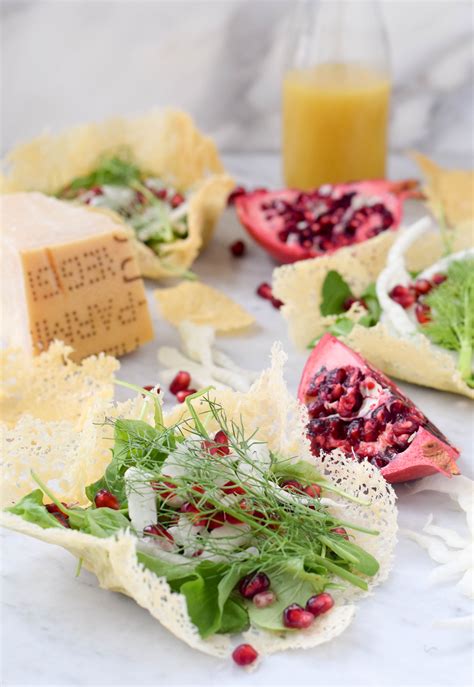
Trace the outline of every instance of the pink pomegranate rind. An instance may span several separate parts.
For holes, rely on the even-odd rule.
[[[319,187],[308,192],[291,189],[276,191],[259,190],[239,195],[235,201],[238,218],[251,236],[274,258],[281,263],[289,263],[332,253],[345,246],[356,244],[374,237],[383,231],[397,229],[401,223],[403,202],[407,198],[419,195],[416,182],[409,180],[402,182],[390,182],[382,180]],[[362,207],[349,208],[353,198],[358,198]]]
[[[326,333],[321,339],[308,359],[303,372],[298,392],[298,399],[307,406],[310,417],[307,428],[313,452],[317,454],[339,448],[351,459],[368,460],[379,468],[387,481],[392,483],[416,479],[440,472],[450,477],[460,473],[456,463],[459,452],[440,431],[398,388],[394,383],[354,351],[331,335]],[[368,388],[373,389],[373,396],[368,392]]]

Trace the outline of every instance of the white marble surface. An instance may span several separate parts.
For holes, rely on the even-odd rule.
[[[100,590],[94,577],[85,571],[75,579],[76,561],[63,550],[8,532],[2,532],[1,685],[89,686],[107,685],[214,686],[255,685],[272,687],[289,684],[376,687],[463,687],[473,684],[472,637],[467,630],[435,627],[436,620],[472,614],[472,604],[449,584],[431,587],[426,580],[434,564],[415,543],[400,536],[391,578],[370,597],[360,602],[355,620],[345,633],[329,644],[308,652],[298,651],[268,657],[251,676],[229,662],[221,662],[192,650],[167,633],[147,612],[123,596]],[[222,219],[217,237],[195,266],[202,278],[232,295],[254,313],[260,325],[245,336],[222,339],[222,347],[240,363],[256,370],[266,365],[272,341],[280,338],[289,354],[287,380],[294,391],[306,356],[296,353],[289,342],[280,313],[254,295],[255,286],[270,277],[273,264],[261,250],[249,242],[249,255],[240,261],[230,258],[228,244],[243,233],[230,210]],[[463,451],[460,466],[463,473],[473,478],[472,402],[457,396],[404,384],[400,385]],[[405,485],[398,486],[400,526],[421,529],[430,513],[444,526],[454,525],[462,533],[462,520],[449,499],[429,492],[413,496]],[[158,318],[149,287],[150,301],[155,320],[156,340],[123,360],[121,377],[140,384],[152,384],[160,377],[156,356],[157,344],[177,343],[176,331]],[[235,156],[227,158],[229,169],[244,182],[277,185],[279,165],[276,156]],[[392,176],[413,173],[409,161],[393,159]],[[408,207],[408,218],[420,211],[413,204]]]
[[[214,136],[223,150],[277,150],[279,143],[281,77],[291,17],[296,0],[3,0],[1,4],[2,22],[2,151],[43,131],[114,115],[142,112],[154,106],[176,105],[192,112],[201,128]],[[473,153],[472,117],[473,91],[473,9],[471,0],[380,0],[390,43],[394,84],[391,130],[391,148],[398,151],[414,146],[434,155],[450,152]]]

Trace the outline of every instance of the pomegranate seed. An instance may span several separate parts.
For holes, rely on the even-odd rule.
[[[67,528],[68,528],[72,527],[70,525],[68,516],[67,516],[61,512],[54,512],[53,515],[59,523],[63,526]]]
[[[264,608],[274,603],[276,599],[276,595],[272,591],[268,590],[269,591],[260,592],[253,596],[252,602],[256,607],[260,608]]]
[[[153,486],[154,491],[158,492],[160,496],[164,500],[174,495],[174,490],[178,487],[175,483],[168,481],[164,481],[162,482],[151,482],[152,488]]]
[[[191,557],[196,557],[200,556],[203,552],[203,549],[198,549],[193,553]]]
[[[200,494],[204,494],[205,492],[204,488],[202,486],[198,485],[194,485],[190,488],[194,491]]]
[[[409,308],[414,304],[415,300],[415,296],[411,288],[400,285],[396,285],[389,294],[391,298],[405,309]]]
[[[182,204],[185,201],[184,196],[179,193],[175,193],[170,200],[170,203],[173,208],[175,208]]]
[[[280,300],[272,296],[271,298],[271,302],[274,308],[279,309],[285,304]]]
[[[144,534],[147,535],[160,537],[168,539],[170,541],[174,541],[173,537],[163,526],[158,523],[146,526],[143,531]]]
[[[432,276],[432,283],[437,286],[446,281],[447,277],[445,274],[440,273],[436,273],[436,274]]]
[[[221,512],[217,512],[210,517],[207,522],[207,528],[211,531],[215,529],[224,525],[226,520],[225,513]]]
[[[143,386],[143,389],[150,392],[154,391],[159,394],[160,392],[160,387],[156,388],[155,385],[145,385],[147,386]]]
[[[251,573],[245,576],[239,583],[239,591],[244,598],[251,599],[257,594],[268,590],[270,586],[270,581],[267,575],[261,571],[257,573]]]
[[[207,524],[205,519],[199,517],[199,511],[197,507],[193,504],[189,502],[185,502],[180,508],[180,512],[190,514],[193,516],[191,519],[194,526],[204,526]]]
[[[298,481],[294,480],[287,480],[282,483],[282,488],[286,490],[291,491],[302,493],[304,492],[304,489],[302,485]]]
[[[347,540],[349,540],[349,537],[347,532],[344,528],[340,527],[339,527],[329,530],[334,534],[336,534]]]
[[[238,240],[233,243],[229,246],[230,251],[234,257],[241,257],[245,254],[246,250],[246,246],[244,242],[242,240]]]
[[[97,508],[107,507],[111,509],[118,510],[120,509],[120,505],[118,500],[115,495],[107,490],[103,489],[97,492],[94,499],[95,504]]]
[[[227,455],[231,452],[228,445],[229,441],[227,434],[221,430],[216,433],[213,441],[217,444],[214,449],[212,453],[219,455]]]
[[[431,309],[427,304],[417,303],[415,310],[415,315],[417,319],[420,324],[425,324],[431,321]]]
[[[187,397],[193,394],[198,390],[195,389],[189,389],[185,390],[181,390],[176,393],[176,398],[179,403],[183,403]]]
[[[271,287],[268,283],[264,282],[259,285],[256,290],[257,295],[258,295],[262,298],[267,300],[271,300],[273,297]]]
[[[45,504],[45,507],[49,513],[53,514],[55,513],[59,513],[63,515],[65,515],[55,503],[47,503],[49,504]],[[67,504],[63,502],[61,502],[62,505],[66,508],[67,508]]]
[[[230,514],[226,513],[224,513],[224,521],[230,524],[235,525],[243,524],[243,521]]]
[[[176,375],[170,383],[169,389],[175,396],[179,391],[183,391],[188,389],[191,379],[190,373],[180,370]]]
[[[236,494],[241,495],[245,494],[245,491],[241,486],[237,485],[231,481],[226,482],[222,487],[222,491],[227,494]]]
[[[312,484],[308,486],[304,489],[305,493],[312,498],[320,498],[321,494],[321,487],[316,484]]]
[[[249,644],[244,643],[237,646],[232,653],[232,657],[235,663],[240,666],[246,666],[251,664],[255,662],[258,657],[258,652]]]
[[[304,609],[298,604],[294,603],[283,610],[283,623],[285,627],[295,629],[307,629],[314,622],[315,616],[310,612]]]
[[[430,292],[432,288],[432,285],[430,281],[426,279],[420,279],[415,282],[415,283],[414,287],[417,295],[424,295]]]
[[[334,601],[332,596],[327,593],[321,593],[313,596],[307,601],[306,606],[306,610],[310,612],[315,617],[325,613],[331,609],[334,605]]]
[[[227,200],[227,204],[230,206],[234,205],[237,198],[246,194],[246,189],[242,186],[238,186],[234,188],[234,189],[229,195]]]
[[[349,297],[344,301],[343,308],[344,311],[348,311],[351,307],[353,304],[358,302],[358,299],[353,296],[352,296],[350,297]]]

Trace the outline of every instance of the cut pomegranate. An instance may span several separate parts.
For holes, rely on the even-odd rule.
[[[420,196],[417,190],[418,182],[410,180],[395,182],[378,180],[336,185],[325,185],[308,192],[290,189],[275,191],[260,190],[245,194],[241,193],[235,197],[236,210],[240,221],[252,237],[271,255],[279,262],[287,263],[331,253],[342,247],[365,241],[387,230],[395,230],[400,226],[403,202],[406,198]]]
[[[313,596],[307,601],[306,606],[306,610],[316,617],[329,611],[334,605],[334,601],[332,596],[328,593],[321,593]]]
[[[195,389],[188,389],[184,390],[181,390],[176,393],[176,398],[179,403],[183,403],[187,397],[193,394],[198,390]]]
[[[239,583],[239,590],[243,597],[251,600],[255,595],[268,590],[270,586],[270,581],[267,575],[261,571],[257,573],[252,573],[245,576]]]
[[[238,240],[236,241],[230,245],[230,251],[234,257],[241,257],[245,254],[246,248],[245,244],[242,240]]]
[[[264,608],[269,606],[273,604],[276,600],[276,595],[272,591],[268,590],[269,591],[260,592],[254,595],[252,599],[252,603],[259,608]]]
[[[191,379],[190,374],[186,371],[179,371],[173,379],[170,384],[169,389],[174,395],[177,395],[179,391],[183,391],[188,389]]]
[[[233,650],[232,657],[235,663],[240,666],[246,666],[251,664],[255,662],[258,657],[258,652],[249,644],[240,644]]]
[[[118,500],[115,495],[107,490],[103,489],[97,492],[94,498],[94,502],[97,508],[107,507],[111,509],[118,510],[120,509],[120,505]]]
[[[312,450],[315,455],[335,449],[341,449],[349,459],[368,460],[380,469],[389,483],[410,480],[440,472],[448,476],[460,474],[455,462],[460,453],[447,439],[397,387],[394,383],[379,371],[373,368],[363,358],[330,334],[325,334],[314,349],[305,366],[297,396],[308,408],[309,420],[307,428]]]
[[[246,194],[246,189],[242,186],[236,186],[233,190],[229,195],[227,201],[228,206],[230,206],[234,205],[237,198]]]
[[[315,616],[310,612],[304,609],[298,604],[294,603],[283,610],[283,623],[285,627],[293,629],[307,629],[314,622]]]
[[[155,524],[149,525],[144,528],[143,533],[146,535],[158,537],[167,539],[172,542],[174,541],[173,537],[170,532],[168,532],[161,524],[157,523]]]

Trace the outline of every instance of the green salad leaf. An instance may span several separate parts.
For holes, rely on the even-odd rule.
[[[431,321],[421,326],[422,332],[434,343],[446,349],[457,352],[459,356],[457,365],[462,377],[469,385],[473,386],[472,363],[474,347],[474,259],[452,261],[447,270],[447,279],[429,293],[424,302],[431,308]]]
[[[82,189],[89,189],[95,186],[110,185],[129,186],[135,181],[140,181],[142,174],[137,166],[123,157],[115,156],[110,157],[104,157],[90,174],[75,178],[61,194]]]
[[[52,527],[63,527],[54,516],[54,515],[48,512],[43,503],[43,493],[41,489],[37,489],[22,498],[18,503],[13,506],[6,508],[6,511],[22,517],[26,521],[31,522],[45,529]]]
[[[322,299],[320,307],[320,311],[323,316],[338,314],[344,312],[344,304],[348,298],[352,296],[351,289],[347,283],[336,270],[330,270],[327,274],[323,283],[322,290]]]

